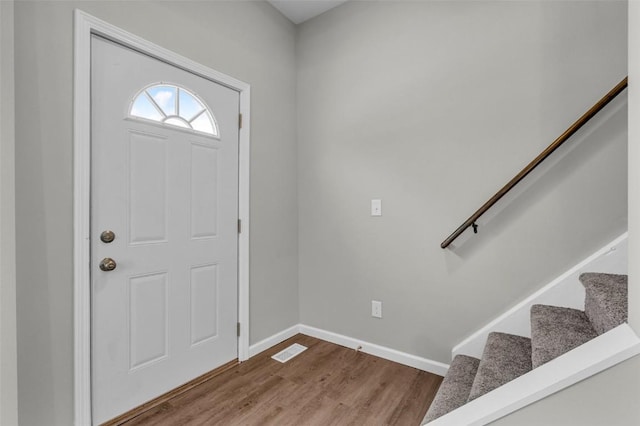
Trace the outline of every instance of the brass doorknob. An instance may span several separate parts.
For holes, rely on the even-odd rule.
[[[105,258],[100,262],[99,267],[102,271],[113,271],[116,267],[117,265],[115,261],[111,258]]]

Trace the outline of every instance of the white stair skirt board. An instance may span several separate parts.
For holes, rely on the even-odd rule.
[[[271,358],[279,362],[284,363],[290,360],[300,354],[308,348],[304,346],[297,343],[294,343],[285,349],[272,356]]]
[[[496,389],[429,423],[428,426],[484,425],[504,416],[615,365],[640,353],[640,340],[627,323],[613,329]]]
[[[626,232],[600,249],[510,309],[487,324],[452,348],[452,358],[459,354],[481,358],[488,334],[493,331],[498,331],[527,337],[531,337],[530,320],[530,307],[535,304],[545,304],[584,310],[585,291],[578,278],[582,272],[596,272],[620,274],[627,274],[627,241],[628,235]]]
[[[435,374],[444,376],[448,370],[450,365],[406,353],[382,346],[306,325],[298,324],[250,346],[249,351],[251,357],[252,357],[299,333],[303,334],[346,347],[361,351],[365,353]]]

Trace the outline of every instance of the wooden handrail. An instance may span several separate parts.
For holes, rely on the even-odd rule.
[[[496,203],[508,192],[574,134],[593,117],[626,88],[628,84],[628,77],[626,77],[619,83],[584,114],[523,169],[483,205],[447,238],[441,244],[441,248],[446,248],[469,227],[473,226],[475,233],[477,230],[477,226],[474,222]]]

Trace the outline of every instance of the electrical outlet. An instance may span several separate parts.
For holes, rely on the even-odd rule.
[[[378,318],[382,318],[382,302],[380,301],[372,300],[372,311],[371,313],[372,317]]]

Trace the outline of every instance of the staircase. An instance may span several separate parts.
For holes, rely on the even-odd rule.
[[[532,305],[530,312],[531,338],[505,333],[493,332],[489,334],[481,359],[463,355],[456,355],[424,419],[423,424],[433,421],[572,350],[577,347],[613,329],[627,321],[627,275],[595,273],[582,273],[579,278],[585,289],[585,311],[541,304]]]

